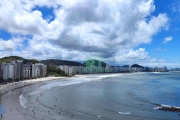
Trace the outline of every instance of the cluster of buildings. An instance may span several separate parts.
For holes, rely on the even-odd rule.
[[[167,72],[167,67],[157,68],[159,67],[154,68],[142,67],[135,67],[127,65],[123,66],[110,66],[107,64],[106,63],[106,67],[101,67],[91,66],[87,67],[83,66],[74,66],[60,65],[59,68],[64,71],[64,72],[70,76],[72,76],[76,74],[91,74],[106,73],[118,73],[133,72]]]
[[[41,63],[37,63],[35,64],[29,63],[23,64],[23,60],[13,60],[9,63],[4,62],[0,64],[0,79],[3,79],[4,81],[11,80],[18,80],[28,78],[30,78],[43,77],[47,75],[47,66]]]
[[[156,67],[155,67],[152,72],[167,72],[167,70],[168,72],[167,67],[160,68]]]
[[[172,68],[172,71],[180,71],[180,68]]]

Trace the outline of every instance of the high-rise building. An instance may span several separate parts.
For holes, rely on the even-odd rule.
[[[47,65],[45,65],[41,63],[35,63],[37,64],[32,64],[32,75],[31,73],[32,77],[45,77],[47,74]]]
[[[3,69],[3,67],[6,63],[7,62],[2,62],[0,69]]]
[[[14,76],[14,65],[13,65],[9,63],[5,64],[3,66],[3,78],[4,80],[15,79]]]
[[[4,61],[1,65],[0,63],[0,78],[2,78],[4,80],[11,80],[27,78],[34,77],[45,77],[47,74],[47,66],[41,63],[34,64],[30,63],[23,64],[23,60],[13,60],[9,63],[5,63]]]
[[[3,77],[3,69],[0,69],[0,79],[4,78]]]
[[[8,68],[9,70],[8,65],[3,65],[3,78],[4,80],[8,80],[9,79],[8,75],[9,77],[8,72],[9,74],[8,70]]]
[[[32,73],[32,63],[25,63],[27,64],[23,64],[23,78],[30,78]]]
[[[17,72],[16,70],[17,77],[18,79],[22,79],[23,77],[23,60],[16,60],[17,64]]]

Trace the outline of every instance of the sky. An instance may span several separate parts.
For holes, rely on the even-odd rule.
[[[177,51],[180,51],[180,1],[178,0],[0,0],[0,58],[7,56],[19,56],[30,59],[31,58],[40,60],[51,59],[59,59],[77,61],[81,62],[90,59],[98,59],[113,65],[133,64],[137,63],[142,65],[156,67],[154,66],[180,67],[180,56]]]

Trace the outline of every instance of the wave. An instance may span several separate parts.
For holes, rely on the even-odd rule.
[[[132,114],[130,112],[119,112],[117,113],[125,115]]]
[[[148,73],[157,74],[168,74],[170,72],[150,72]]]
[[[19,98],[20,105],[24,107],[24,108],[28,108],[24,105],[27,103],[27,99],[22,96],[24,95],[20,95]]]
[[[165,105],[161,104],[161,105],[153,109],[158,110],[171,111],[176,112],[180,112],[180,107],[175,106]]]
[[[42,86],[35,91],[34,91],[30,93],[31,95],[40,94],[40,93],[52,88],[58,86],[66,86],[70,85],[83,83],[85,82],[96,81],[101,80],[105,78],[109,78],[125,75],[141,74],[147,74],[145,73],[132,73],[134,74],[130,73],[127,74],[123,73],[116,73],[112,74],[97,74],[81,75],[83,76],[79,75],[71,78],[66,78],[61,80],[61,81],[56,82],[54,81],[51,83],[45,84],[47,85]]]
[[[70,85],[83,83],[86,82],[95,81],[103,79],[109,77],[114,77],[123,75],[121,74],[111,74],[99,75],[95,74],[97,75],[85,75],[77,77],[67,78],[61,81],[53,81],[52,83],[48,83],[48,84],[42,86],[36,90],[30,93],[30,95],[34,95],[39,94],[54,87],[61,86],[66,86]]]

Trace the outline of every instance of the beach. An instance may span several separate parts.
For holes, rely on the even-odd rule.
[[[60,78],[52,77],[44,78],[26,81],[22,81],[22,83],[17,84],[14,86],[8,87],[4,86],[0,90],[3,96],[1,100],[1,104],[5,111],[3,113],[2,120],[15,120],[13,119],[22,120],[60,120],[58,119],[67,120],[73,119],[76,120],[117,120],[121,119],[134,120],[162,120],[167,119],[176,120],[180,119],[179,112],[163,111],[163,108],[167,110],[167,106],[174,106],[173,109],[178,109],[180,97],[179,90],[180,83],[178,78],[180,77],[179,73],[136,73],[132,74],[106,74],[84,75],[79,75],[72,77],[58,77]]]
[[[0,86],[1,103],[0,101],[0,103],[4,109],[4,111],[5,112],[1,113],[2,117],[0,120],[12,120],[16,119],[21,120],[26,120],[32,119],[30,120],[44,119],[48,119],[48,115],[52,115],[50,114],[48,114],[48,111],[43,114],[46,114],[43,116],[38,116],[35,111],[37,110],[35,109],[36,103],[30,104],[30,106],[28,108],[22,104],[23,102],[19,100],[21,100],[25,97],[29,99],[36,101],[37,97],[38,96],[34,96],[26,95],[30,91],[37,89],[42,86],[44,86],[47,84],[49,84],[54,81],[62,83],[60,82],[63,81],[69,81],[70,78],[72,80],[68,83],[63,84],[62,86],[70,84],[76,84],[81,83],[82,81],[83,80],[78,81],[75,79],[80,78],[82,78],[81,79],[90,77],[90,78],[83,81],[84,82],[87,81],[87,82],[92,80],[91,79],[94,76],[100,76],[95,74],[96,75],[77,75],[73,77],[68,78],[64,77],[50,77],[42,78],[27,80],[5,84]],[[108,74],[110,75],[104,74],[103,76],[103,74],[99,77],[95,79],[100,79],[106,76],[115,76],[120,74]],[[64,119],[70,119],[68,118],[61,115],[61,118]],[[59,113],[57,110],[57,115],[59,115]],[[72,115],[70,115],[70,117],[71,119]],[[67,112],[65,109],[64,112]],[[50,113],[51,110],[49,110]],[[60,111],[63,112],[63,110]]]
[[[4,115],[0,119],[5,120],[13,120],[15,118],[19,120],[23,120],[31,118],[27,116],[26,115],[26,119],[24,116],[25,112],[24,114],[25,109],[23,108],[19,102],[19,96],[24,93],[23,92],[22,90],[36,89],[39,86],[45,84],[45,82],[50,81],[56,80],[58,79],[60,80],[66,77],[44,77],[46,78],[42,78],[27,80],[25,80],[17,82],[10,83],[2,85],[0,85],[0,89],[1,103],[5,109],[5,113],[1,115]]]

